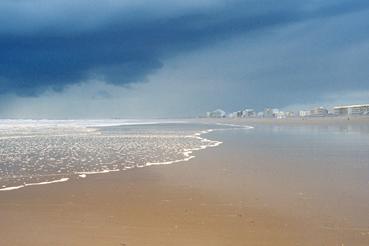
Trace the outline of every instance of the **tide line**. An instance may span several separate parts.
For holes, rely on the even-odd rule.
[[[159,162],[151,162],[145,163],[147,164],[142,167],[148,166],[163,165],[168,165],[181,162],[186,162],[196,157],[192,155],[194,151],[202,150],[206,149],[210,147],[214,147],[218,146],[224,142],[211,140],[201,137],[201,135],[209,133],[215,131],[215,129],[207,129],[209,130],[204,130],[187,137],[190,137],[198,139],[202,142],[205,142],[209,144],[205,145],[201,145],[200,147],[188,149],[184,149],[183,155],[184,157],[183,159],[179,159],[171,161]]]
[[[32,186],[43,185],[55,183],[65,182],[69,180],[69,178],[62,178],[60,179],[51,181],[47,181],[36,183],[27,183],[23,185],[8,187],[1,188],[0,191],[8,191],[20,189],[28,186]]]
[[[82,178],[86,178],[88,176],[86,175],[101,174],[113,172],[117,172],[121,170],[119,169],[104,169],[106,170],[98,171],[94,171],[78,172],[74,173],[79,175],[78,176]]]
[[[220,146],[223,142],[220,141],[210,140],[201,136],[208,133],[216,131],[227,130],[229,129],[207,129],[209,130],[204,130],[185,137],[193,138],[197,139],[206,144],[195,148],[184,149],[182,154],[184,158],[175,160],[159,162],[147,162],[146,164],[139,166],[127,166],[122,169],[113,169],[111,170],[107,169],[100,171],[93,171],[79,172],[73,173],[82,178],[86,178],[87,175],[108,173],[113,172],[118,172],[118,171],[131,169],[136,167],[139,168],[158,165],[168,165],[181,162],[186,162],[196,157],[193,153],[195,151],[203,150],[208,148]],[[69,178],[60,178],[62,179],[55,180],[36,183],[30,183],[17,186],[7,187],[0,188],[0,191],[10,191],[19,189],[24,188],[28,186],[33,186],[51,184],[56,183],[65,182],[69,180]],[[252,129],[255,127],[249,126],[238,125],[230,124],[225,124],[219,123],[216,125],[220,125],[241,128],[248,129]]]

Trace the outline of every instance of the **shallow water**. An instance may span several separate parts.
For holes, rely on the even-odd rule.
[[[83,121],[79,122],[56,122],[50,121],[34,124],[27,122],[20,121],[8,124],[0,130],[0,190],[11,190],[33,185],[66,181],[72,177],[85,178],[88,174],[105,173],[153,165],[170,164],[188,160],[194,157],[192,152],[210,147],[218,146],[221,142],[209,140],[200,136],[208,132],[210,128],[229,128],[229,126],[222,126],[198,124],[161,122],[151,122],[127,123],[120,125],[116,122],[111,126],[102,126],[101,121],[96,127],[96,122]]]
[[[327,230],[334,230],[338,228],[344,232],[358,230],[357,234],[369,232],[369,125],[330,126],[305,125],[295,126],[275,126],[255,125],[255,129],[248,131],[237,130],[213,133],[209,137],[222,140],[225,144],[218,155],[229,156],[229,161],[240,179],[235,178],[229,181],[230,186],[233,182],[235,187],[242,187],[234,191],[241,195],[246,190],[256,191],[260,199],[267,206],[280,209],[287,214],[291,214],[304,220],[314,220]]]

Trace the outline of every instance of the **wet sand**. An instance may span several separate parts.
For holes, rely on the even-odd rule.
[[[336,133],[325,136],[321,131],[309,137],[298,129],[285,129],[256,127],[254,131],[237,130],[211,133],[208,138],[224,141],[219,147],[195,153],[196,158],[188,162],[164,166],[154,166],[115,173],[89,176],[85,179],[75,179],[70,182],[25,188],[20,190],[0,193],[0,245],[198,245],[369,245],[369,174],[366,135],[338,135],[340,140],[349,139],[345,142],[335,145]],[[354,166],[345,163],[355,162]]]

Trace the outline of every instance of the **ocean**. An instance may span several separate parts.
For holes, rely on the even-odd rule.
[[[36,185],[40,185],[67,181],[72,178],[86,178],[88,175],[122,171],[134,168],[140,168],[155,165],[165,165],[187,161],[194,158],[194,152],[208,148],[219,146],[221,142],[205,138],[206,134],[214,130],[229,129],[241,126],[200,124],[188,123],[180,121],[160,120],[156,121],[150,120],[66,120],[62,121],[50,120],[1,120],[0,125],[0,191],[9,191]]]

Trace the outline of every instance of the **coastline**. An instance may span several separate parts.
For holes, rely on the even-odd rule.
[[[27,189],[0,193],[0,244],[5,245],[177,245],[369,245],[369,227],[353,223],[352,216],[361,214],[351,214],[354,207],[360,211],[369,211],[363,204],[350,204],[350,194],[335,193],[329,182],[321,194],[314,188],[321,188],[318,181],[316,187],[309,183],[310,176],[301,176],[297,163],[306,164],[311,160],[295,160],[296,156],[284,156],[276,158],[274,153],[275,144],[265,145],[264,141],[253,142],[258,136],[250,135],[239,137],[237,132],[212,132],[207,138],[225,143],[215,148],[209,148],[204,151],[196,152],[196,157],[188,161],[166,166],[155,166],[133,169],[101,175],[92,175],[85,179],[74,179],[64,183],[38,186]],[[216,123],[254,125],[247,121],[227,120]],[[264,122],[256,125],[275,125],[270,122]],[[288,145],[282,149],[282,153],[288,153]],[[289,172],[290,164],[298,167]],[[337,198],[342,205],[336,204]],[[311,124],[320,124],[311,120]],[[323,199],[316,195],[325,195]],[[295,162],[287,163],[292,158]],[[291,187],[291,181],[296,187]],[[280,123],[289,125],[289,122]],[[331,193],[326,194],[325,189]]]
[[[190,122],[215,123],[224,123],[255,126],[253,125],[276,125],[274,126],[283,125],[295,126],[308,125],[331,125],[335,126],[346,125],[360,125],[369,124],[369,116],[358,116],[342,117],[336,116],[338,117],[307,117],[303,118],[299,117],[279,119],[271,118],[205,118],[189,119]]]
[[[165,165],[169,165],[188,161],[196,157],[193,153],[202,150],[219,146],[223,142],[208,139],[202,136],[217,130],[224,130],[222,129],[208,129],[193,133],[195,134],[184,136],[186,138],[193,138],[198,140],[203,144],[198,147],[195,147],[183,149],[183,158],[179,159],[174,159],[169,161],[153,162],[148,162],[143,165],[138,165],[135,167],[131,166],[127,166],[120,169],[104,169],[100,171],[85,171],[66,174],[65,173],[63,178],[58,177],[54,177],[54,179],[38,182],[24,183],[19,185],[13,186],[5,186],[7,185],[0,186],[0,192],[7,191],[11,191],[21,189],[26,187],[33,186],[44,185],[69,181],[70,179],[81,178],[86,178],[91,175],[103,174],[107,174],[107,173],[124,171],[135,168],[143,168],[153,166]],[[253,127],[247,127],[247,129],[251,129]],[[99,129],[94,130],[99,132]],[[227,130],[231,130],[231,128]],[[60,176],[59,174],[56,176]]]

